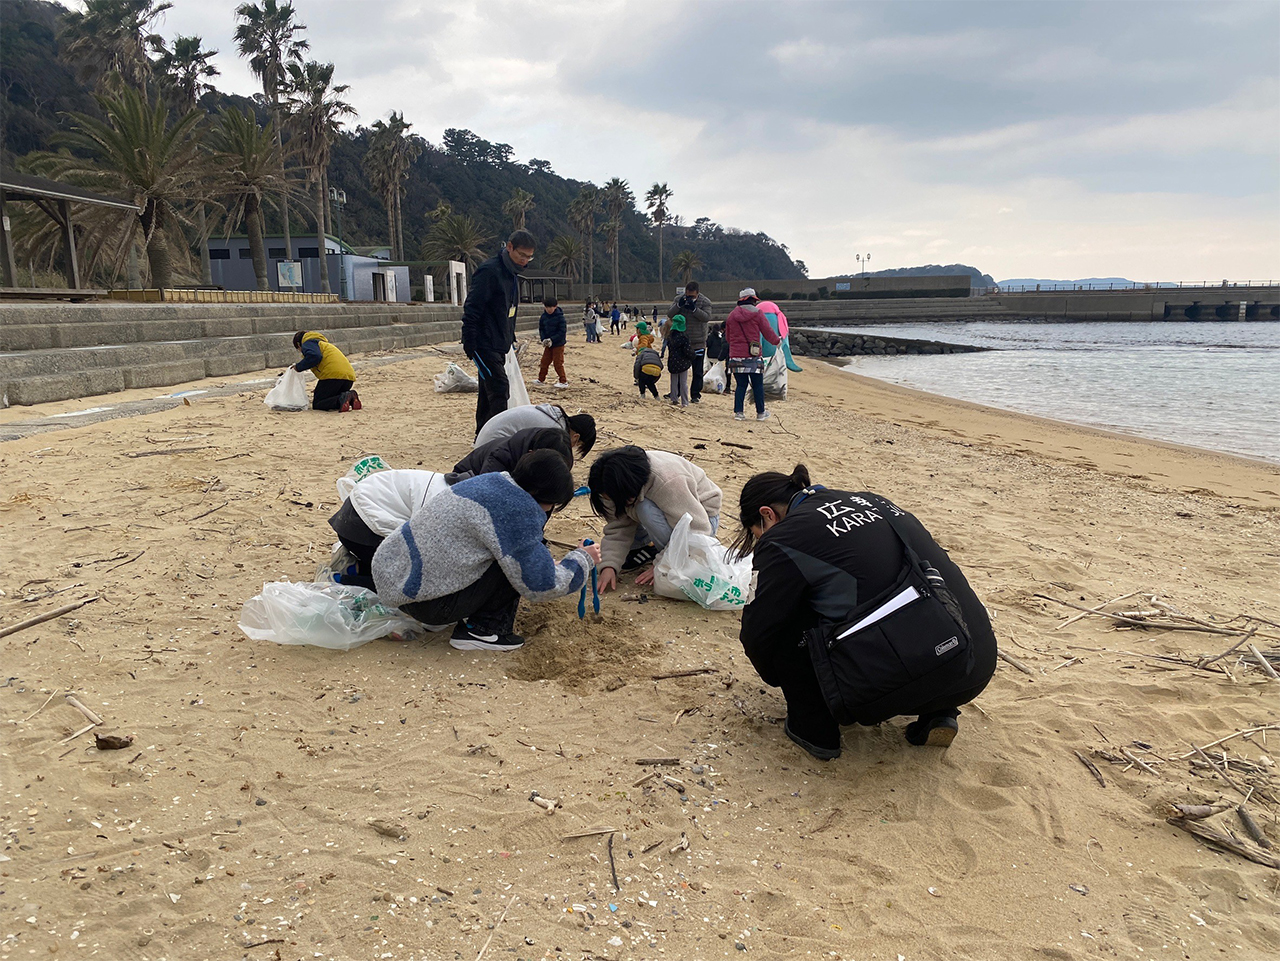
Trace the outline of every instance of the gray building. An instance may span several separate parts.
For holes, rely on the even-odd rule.
[[[408,266],[392,266],[383,258],[361,255],[332,236],[326,236],[325,250],[331,291],[350,301],[410,302],[411,294]],[[212,238],[208,241],[212,283],[229,290],[257,290],[248,237],[234,236],[228,239]],[[268,281],[270,289],[311,293],[321,293],[317,242],[314,236],[292,236],[293,258],[301,264],[303,284],[299,287],[282,287],[279,282],[277,265],[286,259],[282,235],[265,237],[268,263]]]

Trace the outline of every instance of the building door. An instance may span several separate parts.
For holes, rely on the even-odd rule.
[[[377,302],[383,302],[387,301],[387,290],[386,273],[379,271],[372,272],[373,292],[373,300]]]

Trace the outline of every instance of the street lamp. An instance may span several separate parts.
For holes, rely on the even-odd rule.
[[[345,190],[329,187],[329,200],[337,207],[336,223],[339,246],[340,294],[340,301],[347,301],[345,263],[345,246],[342,240],[342,229],[341,214],[347,200]]]
[[[862,268],[861,264],[862,258],[861,254],[855,254],[855,258],[858,263],[859,268],[857,273],[860,276],[862,272]]]
[[[867,253],[864,258],[864,262],[868,276],[869,276],[869,269],[871,257],[871,253]]]

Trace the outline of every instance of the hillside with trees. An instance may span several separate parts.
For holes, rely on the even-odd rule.
[[[516,160],[515,148],[462,128],[446,128],[438,144],[424,139],[402,113],[355,126],[340,68],[311,48],[298,12],[287,0],[248,1],[237,8],[235,46],[263,86],[252,99],[222,93],[203,38],[160,36],[162,0],[86,0],[82,12],[43,0],[4,0],[0,5],[0,163],[23,172],[59,179],[138,203],[143,215],[75,212],[83,268],[96,284],[117,285],[139,259],[148,284],[200,283],[202,247],[210,236],[248,235],[261,287],[266,283],[265,235],[339,235],[350,246],[390,247],[393,260],[415,262],[461,259],[474,263],[491,253],[516,224],[531,230],[540,251],[532,266],[593,281],[604,294],[613,283],[656,281],[667,280],[689,273],[702,280],[760,277],[799,280],[806,269],[768,235],[717,225],[704,217],[687,226],[668,209],[674,191],[666,184],[632,185],[616,177],[599,186],[558,176],[547,159]],[[35,274],[57,269],[61,251],[42,217],[13,205],[14,237],[20,265]],[[340,190],[347,199],[340,211],[328,199]]]

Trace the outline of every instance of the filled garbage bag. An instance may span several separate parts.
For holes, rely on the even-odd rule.
[[[394,633],[404,637],[421,631],[423,626],[399,610],[382,605],[375,593],[363,588],[334,583],[298,583],[283,581],[263,584],[262,593],[245,602],[238,627],[251,639],[272,641],[277,643],[311,645],[345,651]]]

